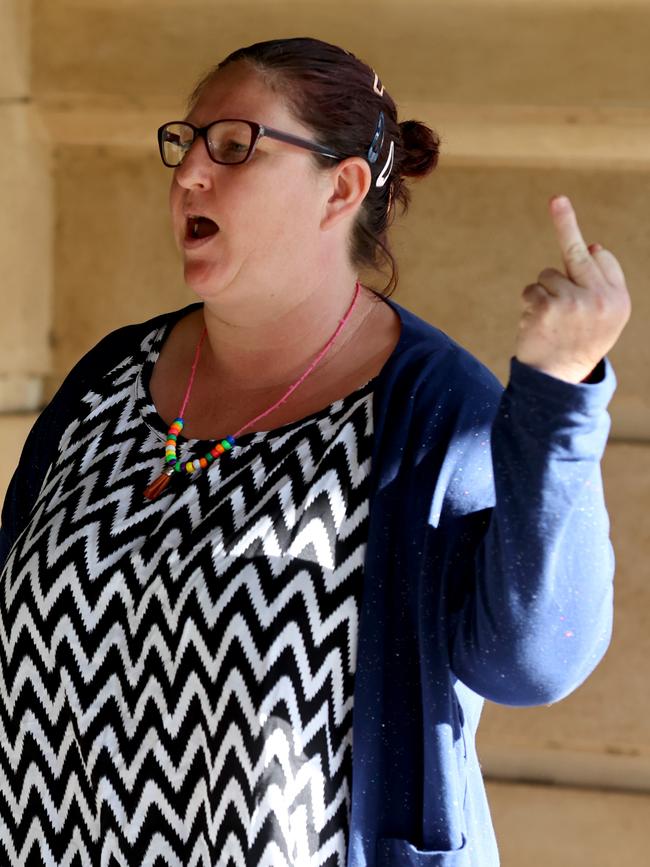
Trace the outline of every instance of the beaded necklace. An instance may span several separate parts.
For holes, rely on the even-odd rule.
[[[360,284],[357,280],[353,299],[344,317],[340,321],[335,331],[324,347],[296,382],[294,382],[283,396],[270,407],[247,422],[235,433],[215,443],[211,449],[200,458],[189,461],[179,460],[177,453],[177,440],[185,424],[184,415],[194,382],[202,345],[207,333],[207,328],[203,329],[195,350],[194,358],[187,386],[182,404],[177,416],[168,429],[165,447],[165,465],[161,474],[144,490],[144,496],[151,501],[165,490],[174,474],[185,472],[190,475],[209,466],[212,462],[226,452],[231,450],[236,443],[236,437],[253,424],[266,416],[286,401],[295,389],[299,387],[327,353],[350,317],[360,292]]]

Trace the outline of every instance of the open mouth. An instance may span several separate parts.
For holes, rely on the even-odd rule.
[[[214,235],[219,231],[219,227],[214,221],[207,217],[201,216],[192,216],[188,217],[186,224],[186,238],[190,240],[195,239],[203,239]]]

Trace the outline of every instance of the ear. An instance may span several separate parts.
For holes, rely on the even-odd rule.
[[[328,230],[347,218],[353,217],[359,209],[370,187],[371,181],[371,171],[367,161],[360,157],[351,157],[344,160],[328,173],[327,189],[328,197],[324,205],[321,223],[321,229]]]

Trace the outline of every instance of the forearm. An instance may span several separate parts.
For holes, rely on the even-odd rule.
[[[514,361],[511,381],[502,399],[492,430],[492,451],[496,500],[486,534],[475,553],[470,591],[459,615],[452,641],[452,665],[457,676],[473,689],[491,700],[514,704],[538,704],[556,700],[575,689],[595,666],[607,648],[611,627],[613,561],[599,465],[610,425],[605,407],[615,384],[612,370],[607,366],[604,382],[577,386],[559,382]]]

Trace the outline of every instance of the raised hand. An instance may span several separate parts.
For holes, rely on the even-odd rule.
[[[587,246],[580,231],[574,210],[568,198],[562,196],[551,199],[549,209],[556,231],[566,271],[566,275],[551,267],[541,271],[536,282],[525,287],[522,294],[524,306],[518,329],[515,354],[518,360],[566,381],[577,383],[587,378],[599,362],[614,345],[630,316],[631,304],[622,268],[614,255],[597,244]]]

